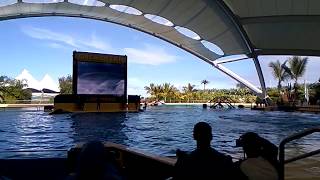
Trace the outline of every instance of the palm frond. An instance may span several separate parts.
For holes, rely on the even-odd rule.
[[[281,64],[279,60],[275,61],[277,62],[271,62],[270,61],[269,66],[272,70],[272,73],[274,77],[278,80],[278,89],[282,88],[281,87],[281,82],[287,80],[290,76],[291,72],[289,68],[286,65],[287,61],[286,61],[282,63]]]
[[[297,81],[298,81],[298,78],[303,76],[306,70],[306,66],[308,61],[308,59],[307,57],[303,58],[298,56],[294,56],[290,58],[289,59],[289,67],[291,71],[291,75],[294,80]]]

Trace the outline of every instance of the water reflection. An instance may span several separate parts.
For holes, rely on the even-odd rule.
[[[75,143],[91,141],[92,140],[110,141],[113,142],[126,145],[126,140],[128,139],[123,130],[125,126],[125,121],[127,120],[126,113],[79,113],[71,115],[70,120],[72,123],[73,134],[72,138],[73,138]]]
[[[41,157],[64,156],[65,152],[60,151],[65,150],[71,145],[73,141],[69,136],[70,132],[70,128],[71,124],[67,121],[65,121],[65,116],[51,116],[44,112],[36,111],[19,111],[12,111],[4,112],[0,113],[1,124],[0,135],[0,143],[1,141],[0,150],[0,156],[5,158],[26,157],[39,157],[39,153]]]
[[[235,148],[235,140],[242,134],[248,131],[253,131],[277,145],[287,136],[304,129],[316,126],[320,126],[319,115],[299,113],[271,112],[265,112],[246,110],[214,110],[210,109],[204,110],[199,106],[161,106],[149,108],[146,112],[138,113],[90,113],[74,114],[48,115],[47,113],[38,111],[10,111],[0,112],[0,157],[5,159],[3,152],[11,153],[12,156],[20,157],[20,154],[12,151],[39,151],[34,155],[37,157],[44,157],[42,153],[46,150],[67,149],[73,146],[77,143],[92,140],[110,141],[148,152],[168,156],[174,155],[177,148],[185,150],[191,150],[195,148],[195,141],[193,140],[192,133],[193,126],[199,121],[204,121],[209,123],[213,129],[213,140],[212,145],[219,150],[236,157],[241,155],[241,148]],[[320,134],[317,134],[292,143],[287,146],[290,150],[287,151],[289,156],[304,152],[308,152],[314,150],[320,146],[319,142]],[[58,153],[53,151],[47,153],[46,157],[61,157],[66,152]]]

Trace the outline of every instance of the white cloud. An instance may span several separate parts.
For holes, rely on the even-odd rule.
[[[94,33],[93,33],[86,38],[81,37],[77,37],[62,33],[52,31],[52,30],[47,29],[28,26],[25,26],[21,28],[22,32],[28,36],[33,38],[43,40],[47,40],[51,43],[48,45],[54,48],[58,48],[66,46],[70,46],[74,48],[76,48],[80,50],[86,50],[90,48],[89,50],[93,49],[102,52],[109,51],[112,49],[109,43],[106,42],[102,40]]]
[[[61,42],[74,47],[79,47],[74,41],[74,40],[71,36],[60,33],[57,33],[47,29],[33,27],[27,26],[29,27],[24,27],[22,28],[22,32],[31,37],[37,39],[45,40],[49,40],[57,42]]]
[[[144,97],[147,95],[145,89],[144,91],[144,86],[147,84],[138,78],[132,77],[130,78],[128,78],[128,94],[133,95],[140,95]]]
[[[68,49],[66,47],[58,43],[52,42],[54,43],[50,43],[47,45],[51,48],[60,49]]]
[[[139,95],[143,97],[148,97],[148,95],[147,95],[145,90],[143,88],[139,87],[131,87],[129,85],[127,91],[128,89],[128,95]]]
[[[20,28],[24,34],[35,39],[45,40],[48,41],[48,46],[52,48],[66,48],[71,47],[76,49],[80,51],[90,51],[94,50],[95,51],[104,53],[105,52],[110,53],[115,51],[108,42],[105,41],[98,36],[94,32],[86,37],[78,37],[64,33],[59,32],[55,32],[48,29],[29,26],[24,26]],[[173,62],[177,60],[177,57],[167,52],[164,48],[157,46],[146,44],[142,49],[134,48],[124,48],[124,53],[128,55],[128,62],[131,63],[143,64],[152,65],[158,65]]]
[[[109,44],[104,41],[103,41],[97,37],[95,33],[94,33],[92,34],[91,35],[91,39],[88,40],[90,41],[80,41],[81,43],[86,45],[87,46],[92,47],[99,50],[110,50],[111,48],[110,44]]]
[[[128,62],[131,63],[143,64],[152,65],[157,65],[174,62],[177,60],[177,57],[166,52],[162,47],[158,47],[147,44],[143,49],[131,48],[124,48],[125,54],[129,55],[128,56]]]

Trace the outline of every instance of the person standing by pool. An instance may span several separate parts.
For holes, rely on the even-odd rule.
[[[196,140],[197,146],[195,150],[190,153],[182,152],[184,151],[177,150],[177,161],[175,165],[175,174],[173,179],[197,179],[201,180],[204,179],[233,179],[234,171],[232,160],[232,158],[221,153],[211,147],[212,135],[212,128],[208,123],[204,122],[199,122],[194,126],[193,135],[194,140]]]

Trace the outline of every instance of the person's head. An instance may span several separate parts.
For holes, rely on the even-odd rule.
[[[244,134],[240,136],[240,137],[237,141],[237,146],[241,146],[249,159],[251,157],[256,157],[260,155],[261,153],[261,137],[257,134],[253,132],[248,132]]]
[[[105,149],[103,143],[99,141],[92,141],[85,144],[84,144],[79,156],[78,163],[78,174],[79,174],[81,178],[85,178],[89,177],[93,179],[103,176],[105,166],[106,156]]]
[[[198,146],[210,146],[210,143],[212,139],[212,129],[210,125],[208,123],[204,122],[198,122],[194,127],[193,133],[193,137],[197,142]]]

